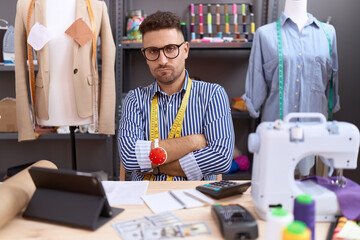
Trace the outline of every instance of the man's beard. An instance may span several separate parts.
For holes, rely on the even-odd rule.
[[[161,66],[157,68],[156,69],[156,79],[160,82],[164,84],[170,84],[176,80],[177,76],[175,76],[174,68],[169,66]],[[158,72],[159,69],[163,69],[162,68],[169,70],[165,72]]]

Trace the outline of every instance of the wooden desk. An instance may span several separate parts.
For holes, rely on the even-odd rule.
[[[0,229],[0,239],[13,240],[11,239],[42,240],[80,240],[84,239],[89,240],[102,240],[121,239],[109,222],[95,231],[83,230],[54,224],[50,224],[36,221],[26,220],[19,216]],[[180,210],[174,211],[174,214],[185,222],[189,222],[206,221],[212,232],[212,235],[204,235],[197,237],[187,238],[192,240],[199,239],[223,239],[218,226],[211,215],[210,206],[197,208]],[[181,189],[192,188],[206,182],[192,181],[187,182],[150,182],[148,187],[147,194],[151,194],[163,192],[172,189]],[[119,206],[125,208],[124,212],[114,218],[111,222],[121,221],[153,214],[151,210],[144,204],[143,205],[125,206]],[[220,201],[215,201],[218,203],[239,203],[245,207],[258,219],[259,219],[255,212],[255,208],[251,200],[250,190],[241,195],[225,198]],[[325,240],[330,223],[316,223],[316,240]],[[262,220],[258,220],[259,234],[259,239],[265,239],[266,223]]]

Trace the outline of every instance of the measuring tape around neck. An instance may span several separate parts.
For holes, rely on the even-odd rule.
[[[279,111],[280,119],[283,119],[283,87],[284,83],[283,56],[282,42],[281,33],[281,27],[280,18],[279,18],[276,23],[277,35],[279,66]],[[332,120],[333,100],[333,71],[332,69],[330,84],[329,104],[328,105],[328,120]],[[329,45],[329,49],[330,57],[332,57],[332,46],[330,37],[327,30],[326,29],[324,23],[320,22],[320,24],[326,35]]]
[[[35,113],[35,75],[33,59],[33,49],[30,44],[27,43],[27,53],[29,65],[29,81],[31,97],[32,104],[33,118],[33,122],[35,123],[36,114]],[[97,41],[96,34],[96,27],[94,15],[91,4],[90,0],[86,0],[87,8],[89,14],[93,36],[92,44],[93,56],[93,69],[94,75],[96,72],[96,45]],[[97,107],[98,95],[98,85],[94,81],[93,86],[93,97],[94,95],[93,102],[94,107],[93,112],[95,131],[97,131],[98,125],[98,116],[97,118],[98,111]],[[27,38],[28,38],[30,31],[30,25],[32,14],[35,4],[35,0],[31,0],[29,7],[28,7],[26,24]]]
[[[181,136],[181,132],[184,118],[188,102],[191,89],[192,82],[190,78],[188,76],[188,83],[186,89],[186,91],[175,119],[169,134],[168,138],[176,138]],[[150,128],[150,140],[153,141],[157,138],[159,138],[158,119],[158,104],[157,93],[156,93],[152,100],[151,105]],[[148,175],[144,176],[143,180],[148,180],[153,181],[155,177],[155,175],[151,174],[152,175]],[[172,181],[173,177],[168,175],[166,179],[166,181]]]
[[[185,94],[181,103],[180,109],[179,109],[174,122],[170,131],[168,138],[180,137],[181,135],[182,124],[184,119],[185,113],[186,108],[188,103],[191,87],[192,83],[190,78],[188,76],[188,82]],[[150,137],[150,141],[152,141],[156,138],[159,138],[158,121],[158,105],[157,92],[152,100],[151,107]]]

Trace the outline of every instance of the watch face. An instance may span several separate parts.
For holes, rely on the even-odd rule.
[[[155,175],[159,175],[160,174],[159,167],[155,167],[153,170],[153,174]]]

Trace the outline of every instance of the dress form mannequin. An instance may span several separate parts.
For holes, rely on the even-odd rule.
[[[284,13],[289,16],[292,20],[294,22],[297,24],[299,31],[301,31],[305,25],[308,20],[307,11],[307,0],[286,0],[285,2]]]
[[[93,122],[92,117],[84,118],[79,118],[76,107],[73,78],[73,48],[74,40],[64,32],[75,20],[76,0],[64,0],[60,1],[56,0],[46,0],[46,26],[49,31],[51,39],[49,42],[49,67],[50,75],[49,98],[49,119],[47,120],[37,118],[38,125],[47,126],[75,126],[89,124]]]
[[[260,117],[262,121],[273,121],[292,112],[321,112],[325,117],[329,115],[330,110],[333,114],[340,109],[340,104],[338,90],[338,66],[336,40],[336,32],[332,25],[320,23],[313,15],[307,12],[307,0],[285,0],[285,7],[278,21],[264,25],[258,28],[255,35],[251,52],[246,80],[246,92],[242,97],[247,105],[250,115],[255,118]],[[300,175],[307,176],[313,161],[309,156],[309,161],[301,161],[298,165]],[[281,33],[281,45],[283,56],[283,66],[282,77],[280,77],[279,64],[279,41],[277,37],[279,29]],[[331,44],[332,54],[329,53],[330,46],[329,41]],[[331,91],[333,100],[329,100]],[[282,101],[280,96],[282,89]],[[280,82],[283,83],[280,89]]]
[[[40,125],[49,126],[68,126],[72,127],[85,124],[93,123],[97,134],[115,135],[115,107],[116,103],[115,84],[115,74],[114,69],[116,50],[106,3],[102,1],[68,0],[61,1],[51,0],[18,0],[15,21],[15,51],[16,107],[18,131],[18,141],[36,140],[34,120]],[[35,48],[38,65],[37,74],[28,74],[27,60],[32,57],[29,50]],[[95,38],[100,38],[99,45],[100,52],[99,56],[102,61],[102,71],[98,73],[98,67],[94,57],[96,57],[93,43]],[[28,39],[32,31],[32,38]]]
[[[89,124],[93,122],[92,117],[82,118],[79,117],[76,108],[73,73],[73,48],[74,40],[69,36],[65,32],[75,20],[76,4],[76,0],[64,0],[60,1],[56,0],[46,0],[46,22],[47,28],[50,34],[49,49],[49,71],[50,75],[49,96],[49,120],[44,120],[37,117],[37,123],[43,126],[70,126],[72,166],[73,170],[77,170],[75,138],[74,132],[75,130],[75,126]]]

